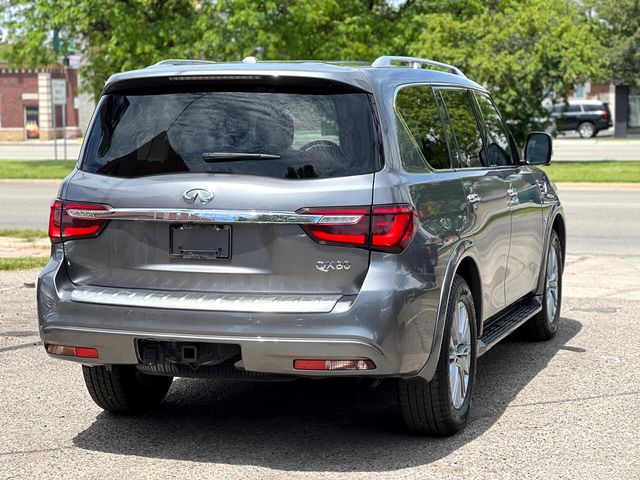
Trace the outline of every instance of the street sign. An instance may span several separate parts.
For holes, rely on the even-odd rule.
[[[78,69],[80,66],[81,59],[80,55],[75,54],[71,54],[67,56],[68,62],[68,66],[69,68]]]
[[[66,105],[66,83],[64,79],[52,79],[52,99],[54,105]]]

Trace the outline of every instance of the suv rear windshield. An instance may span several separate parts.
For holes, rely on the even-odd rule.
[[[194,91],[170,92],[150,95],[113,93],[103,97],[87,140],[81,169],[86,172],[119,177],[127,177],[188,172],[199,173],[230,173],[292,179],[325,178],[372,173],[380,168],[377,137],[370,97],[364,93],[289,92],[252,90],[245,91]]]

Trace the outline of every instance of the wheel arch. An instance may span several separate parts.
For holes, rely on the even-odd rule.
[[[552,230],[556,232],[560,240],[561,245],[562,261],[563,267],[565,262],[566,244],[566,231],[564,218],[561,214],[557,214],[554,219],[552,225]]]
[[[461,261],[458,266],[455,273],[463,277],[470,288],[474,302],[478,337],[480,337],[482,333],[482,290],[479,269],[474,259],[470,256],[465,256]]]
[[[417,375],[428,381],[433,377],[436,369],[443,338],[444,327],[446,320],[446,312],[452,283],[456,274],[461,274],[469,284],[477,308],[476,317],[477,322],[481,325],[481,303],[482,295],[479,271],[475,258],[475,250],[473,241],[469,238],[461,240],[454,247],[447,263],[440,290],[440,296],[435,327],[431,347],[424,365]],[[478,337],[481,331],[478,330]]]

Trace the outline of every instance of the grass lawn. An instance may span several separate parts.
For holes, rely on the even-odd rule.
[[[47,257],[19,257],[15,258],[0,258],[0,271],[13,270],[24,270],[36,268],[41,268],[45,266],[50,259]]]
[[[33,241],[41,239],[44,239],[48,237],[48,232],[45,230],[17,229],[12,228],[10,229],[4,228],[0,228],[0,237],[8,237],[17,238],[28,241]]]
[[[606,183],[640,183],[640,161],[599,161],[597,162],[557,162],[543,168],[553,182],[583,182]]]
[[[61,179],[68,175],[76,164],[76,160],[0,160],[0,179]]]

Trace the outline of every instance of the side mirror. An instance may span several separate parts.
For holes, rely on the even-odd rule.
[[[524,156],[525,163],[531,165],[548,165],[551,163],[552,149],[552,138],[549,134],[542,132],[533,132],[528,135],[525,145]]]

